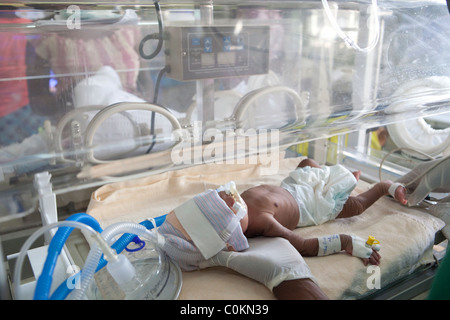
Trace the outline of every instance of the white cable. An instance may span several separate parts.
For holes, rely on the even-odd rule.
[[[375,14],[375,24],[376,32],[375,37],[371,43],[366,48],[362,48],[353,40],[349,36],[344,33],[338,24],[335,17],[334,17],[328,4],[328,0],[321,0],[326,14],[331,24],[339,36],[343,39],[345,43],[353,48],[358,51],[362,52],[367,53],[374,49],[378,43],[380,34],[380,30],[378,14],[378,7],[377,0],[372,0],[372,11],[371,16]]]
[[[431,160],[434,160],[435,158],[427,154],[420,151],[415,150],[410,148],[402,147],[398,147],[400,148],[396,148],[388,152],[382,159],[379,166],[379,180],[381,183],[382,179],[382,168],[384,163],[388,156],[390,156],[392,153],[403,150],[407,150],[412,152],[416,152],[421,155],[426,157]]]

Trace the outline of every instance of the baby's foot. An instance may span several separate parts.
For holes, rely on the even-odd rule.
[[[405,205],[407,204],[406,194],[406,190],[404,186],[402,184],[398,183],[393,183],[389,181],[391,184],[388,190],[389,194],[395,199],[402,204]]]
[[[358,171],[356,171],[352,172],[352,173],[356,179],[356,181],[360,181],[359,180],[361,172],[359,169]]]

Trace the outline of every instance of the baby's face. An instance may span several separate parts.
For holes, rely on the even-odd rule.
[[[232,209],[233,206],[235,202],[234,197],[233,199],[232,195],[227,194],[225,191],[221,191],[217,193],[219,194],[219,196],[224,200],[228,207]]]
[[[223,199],[229,208],[233,210],[233,206],[235,202],[234,198],[230,195],[228,194],[224,191],[220,191],[219,193],[218,191],[219,196]],[[245,233],[246,229],[247,231],[248,223],[248,214],[246,214],[240,221],[241,227],[243,232]]]

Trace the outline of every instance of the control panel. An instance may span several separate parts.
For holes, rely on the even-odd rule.
[[[174,27],[166,27],[166,38],[165,42],[166,48],[166,63],[169,67],[167,76],[179,81],[183,81],[251,75],[267,73],[269,68],[269,53],[270,35],[268,26],[188,26]]]

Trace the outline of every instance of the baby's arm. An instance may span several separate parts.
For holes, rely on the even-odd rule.
[[[297,233],[283,226],[270,214],[259,214],[260,221],[265,227],[262,231],[261,235],[269,237],[282,237],[289,241],[303,257],[313,256],[317,256],[319,252],[319,242],[318,238],[308,238],[306,239],[302,237]],[[353,251],[352,236],[344,234],[339,234],[341,246],[341,251],[343,250],[352,255]],[[373,265],[379,265],[381,257],[377,251],[373,250],[370,258],[361,258],[365,266],[369,263]]]
[[[280,237],[284,238],[290,242],[297,250],[302,256],[317,256],[319,247],[318,240],[317,238],[306,239],[300,236],[300,235],[285,227],[276,220],[272,214],[268,213],[261,213],[258,215],[258,219],[257,223],[259,227],[260,231],[260,235],[270,237]]]

